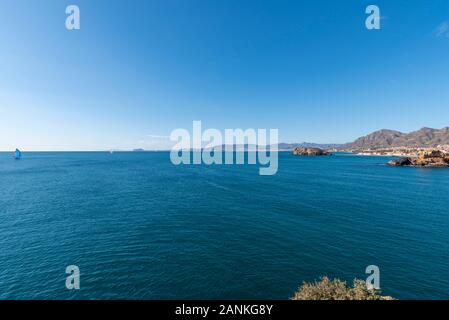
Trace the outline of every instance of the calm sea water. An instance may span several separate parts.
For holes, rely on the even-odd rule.
[[[387,158],[338,155],[331,157],[295,157],[287,153],[280,154],[279,173],[274,176],[258,176],[258,166],[173,166],[167,153],[149,153],[25,153],[21,161],[13,161],[11,153],[0,153],[0,299],[217,299],[288,299],[302,281],[311,281],[323,275],[345,279],[365,278],[365,267],[372,264],[380,267],[383,293],[402,299],[449,299],[449,169],[390,168],[385,165]],[[65,267],[74,264],[80,267],[81,273],[81,291],[70,291],[65,288]]]

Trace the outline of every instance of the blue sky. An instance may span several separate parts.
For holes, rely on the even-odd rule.
[[[193,120],[201,120],[206,128],[278,128],[281,142],[311,142],[332,143],[347,142],[382,127],[409,132],[424,126],[439,128],[449,126],[449,6],[448,0],[416,1],[350,1],[176,0],[153,1],[63,0],[0,0],[0,150],[12,150],[19,147],[25,150],[92,150],[146,148],[158,148],[166,143],[165,138],[175,128],[191,128]],[[65,28],[65,7],[71,4],[77,4],[81,11],[81,30],[69,31]],[[370,4],[379,5],[382,15],[381,30],[367,30],[365,8]]]

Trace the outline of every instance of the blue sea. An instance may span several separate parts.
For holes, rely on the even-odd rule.
[[[279,172],[273,176],[259,176],[257,165],[172,165],[168,152],[117,152],[113,153],[24,153],[21,161],[14,161],[11,153],[0,153],[0,299],[289,299],[303,281],[313,281],[322,276],[337,277],[350,282],[355,278],[366,279],[365,267],[376,264],[380,269],[380,285],[384,294],[400,299],[449,299],[449,169],[388,167],[386,157],[368,157],[339,154],[329,157],[296,157],[288,153],[279,153]],[[67,290],[65,269],[69,265],[77,265],[81,270],[80,290]]]

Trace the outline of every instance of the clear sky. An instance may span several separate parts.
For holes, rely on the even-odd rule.
[[[207,128],[278,128],[281,142],[309,142],[332,143],[347,142],[375,130],[383,128],[410,131],[426,126],[438,128],[449,126],[449,0],[344,1],[212,0],[113,1],[109,0],[0,0],[0,150],[89,150],[148,148],[160,148],[174,128],[191,128],[193,120],[201,120]],[[69,31],[65,28],[65,7],[71,4],[77,4],[81,11],[81,30]],[[365,9],[368,4],[378,5],[381,11],[381,30],[367,30]]]

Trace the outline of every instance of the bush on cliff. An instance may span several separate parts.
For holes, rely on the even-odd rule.
[[[294,300],[393,300],[393,298],[386,296],[381,296],[380,291],[367,289],[365,282],[361,280],[354,280],[353,287],[347,286],[346,282],[338,279],[331,280],[323,276],[319,282],[310,283],[304,282],[299,289],[291,299]]]

